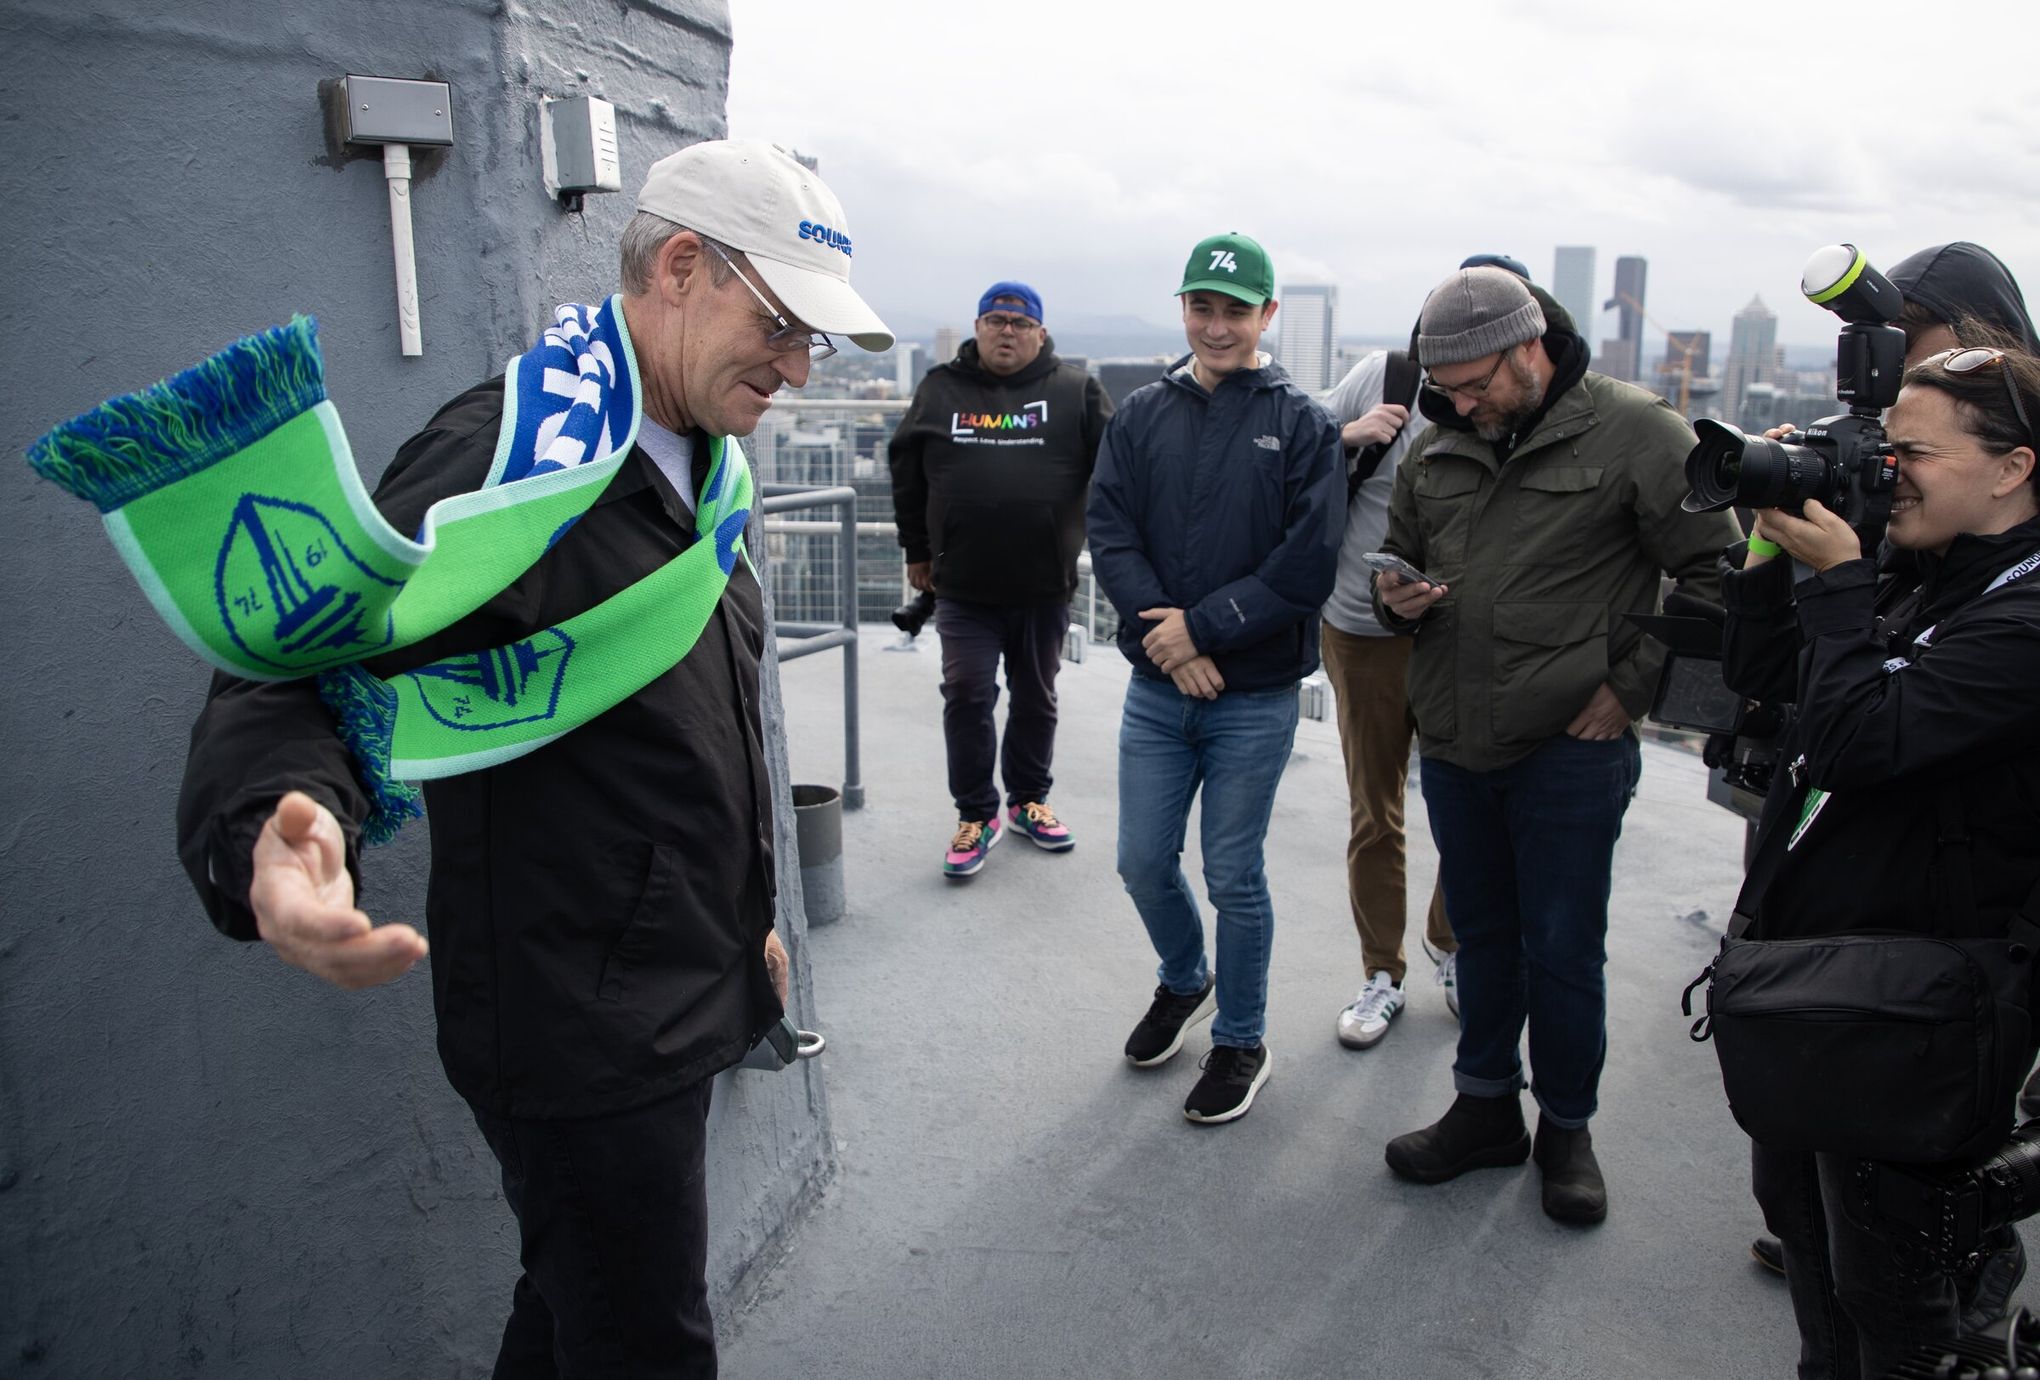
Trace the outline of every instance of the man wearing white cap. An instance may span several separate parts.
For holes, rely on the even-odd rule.
[[[713,1074],[734,1064],[783,1011],[788,963],[773,929],[772,808],[756,700],[765,629],[760,588],[741,551],[751,484],[732,438],[750,435],[782,386],[801,387],[836,335],[881,351],[893,337],[848,284],[853,242],[839,203],[815,174],[769,144],[698,143],[654,165],[621,240],[621,293],[594,307],[561,307],[556,325],[504,372],[453,399],[397,453],[374,498],[391,525],[410,533],[435,501],[488,488],[519,504],[524,482],[581,463],[583,450],[624,458],[591,506],[550,533],[542,555],[473,613],[413,648],[364,663],[376,676],[441,676],[455,714],[544,716],[598,670],[629,687],[528,754],[427,782],[433,864],[426,906],[441,1060],[500,1162],[503,1190],[520,1228],[522,1270],[495,1368],[498,1377],[604,1374],[713,1376],[717,1364],[706,1294],[705,1126]],[[238,938],[267,940],[284,960],[348,989],[394,980],[426,953],[410,925],[375,925],[356,906],[360,843],[389,803],[342,743],[312,681],[261,684],[220,676],[195,734],[180,807],[180,853],[217,926]],[[705,624],[685,647],[622,618],[600,637],[583,618],[710,540],[717,560],[693,562]]]

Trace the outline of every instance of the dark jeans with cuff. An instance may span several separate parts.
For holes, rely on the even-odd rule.
[[[504,1193],[519,1225],[522,1266],[493,1374],[500,1380],[714,1380],[718,1360],[705,1280],[707,1237],[705,1143],[712,1079],[650,1105],[607,1116],[566,1120],[507,1119],[471,1109],[501,1167]]]
[[[1421,761],[1423,795],[1439,856],[1446,906],[1459,947],[1457,976],[1462,1027],[1453,1071],[1456,1091],[1478,1097],[1512,1096],[1525,1084],[1520,1048],[1527,1023],[1534,1095],[1546,1120],[1566,1130],[1585,1126],[1594,1114],[1606,1046],[1605,946],[1614,848],[1641,773],[1638,738],[1627,732],[1614,740],[1586,741],[1559,734],[1506,768],[1475,772],[1429,756]]]
[[[939,598],[935,616],[942,649],[944,725],[950,789],[960,821],[984,822],[1000,814],[1000,796],[992,776],[996,757],[1009,806],[1046,800],[1053,781],[1051,767],[1057,718],[1055,683],[1070,616],[1067,601],[1005,606]],[[1000,742],[994,713],[999,693],[996,673],[1003,656],[1010,699],[1003,747]]]

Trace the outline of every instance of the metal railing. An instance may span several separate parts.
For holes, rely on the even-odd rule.
[[[861,809],[864,803],[859,744],[858,652],[859,628],[856,576],[858,522],[856,518],[857,491],[850,487],[816,487],[762,480],[759,487],[767,537],[776,529],[771,514],[838,505],[842,510],[839,541],[840,624],[775,619],[774,634],[781,662],[836,648],[843,649],[844,776],[841,799],[845,810]]]

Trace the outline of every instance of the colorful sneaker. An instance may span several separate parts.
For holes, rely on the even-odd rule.
[[[946,853],[943,868],[945,877],[956,879],[969,877],[981,869],[991,848],[998,842],[1002,831],[999,820],[995,817],[982,822],[960,821]]]
[[[1039,847],[1048,851],[1065,851],[1074,846],[1074,839],[1067,828],[1059,822],[1051,808],[1044,802],[1028,802],[1010,807],[1008,817],[1013,828],[1032,840]]]
[[[1391,1022],[1405,1005],[1405,995],[1401,986],[1393,982],[1385,971],[1376,971],[1360,990],[1357,999],[1341,1011],[1337,1021],[1336,1034],[1341,1044],[1351,1049],[1367,1049],[1378,1043],[1387,1033]]]
[[[1250,1050],[1227,1046],[1214,1046],[1202,1062],[1203,1074],[1184,1104],[1184,1116],[1199,1124],[1220,1124],[1238,1119],[1248,1112],[1257,1093],[1269,1076],[1271,1065],[1267,1047],[1263,1043]]]

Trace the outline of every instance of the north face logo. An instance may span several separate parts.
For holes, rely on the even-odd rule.
[[[1269,450],[1281,450],[1281,444],[1278,438],[1272,435],[1265,435],[1255,438],[1254,443],[1257,447]]]

